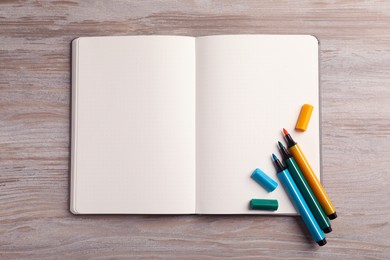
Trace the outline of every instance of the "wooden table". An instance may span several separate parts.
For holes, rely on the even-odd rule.
[[[58,259],[93,258],[210,258],[223,259],[230,257],[237,259],[265,258],[384,259],[390,256],[390,1],[350,1],[346,0],[324,1],[206,1],[76,1],[64,0],[60,1],[0,1],[0,258]],[[245,34],[313,34],[319,37],[321,44],[321,75],[323,183],[337,208],[338,218],[332,222],[334,231],[328,235],[328,244],[321,248],[312,242],[299,217],[236,216],[74,216],[69,211],[70,69],[70,41],[78,36],[159,34],[188,35]]]

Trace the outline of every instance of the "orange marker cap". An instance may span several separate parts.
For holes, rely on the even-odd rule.
[[[295,127],[296,130],[302,131],[306,131],[307,128],[310,120],[313,109],[313,106],[309,104],[304,104],[301,109],[299,117]]]

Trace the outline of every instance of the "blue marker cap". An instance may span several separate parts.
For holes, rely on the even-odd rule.
[[[267,175],[262,171],[258,168],[257,167],[253,173],[252,172],[251,178],[253,179],[267,190],[267,191],[271,192],[276,189],[276,188],[278,185],[278,183],[276,182]]]

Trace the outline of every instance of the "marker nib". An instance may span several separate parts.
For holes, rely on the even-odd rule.
[[[283,144],[279,141],[278,140],[278,144],[281,149],[284,147]]]
[[[272,157],[274,161],[277,161],[278,159],[275,154],[272,154]]]
[[[289,135],[288,131],[284,128],[283,129],[283,134],[285,135]]]

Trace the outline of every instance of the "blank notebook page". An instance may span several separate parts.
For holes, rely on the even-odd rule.
[[[71,210],[75,213],[103,213],[119,213],[171,214],[194,213],[195,209],[195,39],[191,37],[161,36],[130,36],[128,37],[105,37],[79,38],[73,42],[73,101],[72,115],[73,119],[72,140],[72,171]]]
[[[227,35],[223,36],[207,36],[197,38],[197,213],[211,214],[296,214],[296,211],[277,177],[271,158],[271,153],[275,153],[280,157],[277,146],[277,140],[283,141],[282,128],[286,128],[300,145],[318,176],[320,176],[319,129],[318,43],[315,37],[306,35]],[[308,130],[304,133],[293,131],[301,106],[305,103],[315,105]],[[280,184],[271,194],[249,177],[257,166]],[[280,208],[275,212],[249,210],[249,201],[253,198],[278,199]]]

